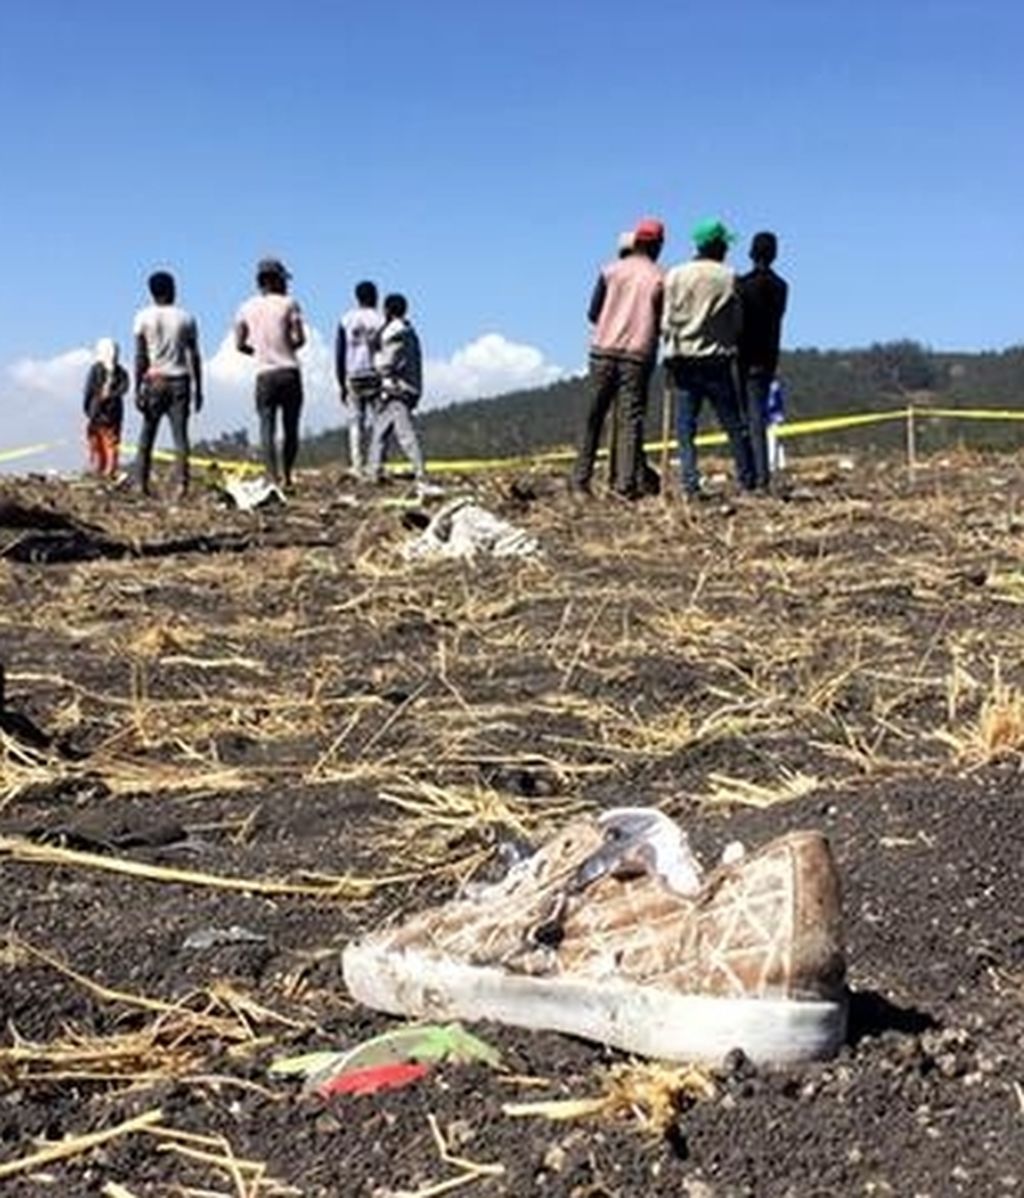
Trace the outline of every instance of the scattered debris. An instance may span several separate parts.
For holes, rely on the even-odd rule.
[[[316,1089],[322,1098],[341,1094],[368,1095],[387,1090],[400,1089],[427,1076],[430,1067],[426,1064],[414,1062],[401,1062],[346,1071],[325,1081]]]
[[[183,949],[200,951],[227,945],[244,944],[262,944],[267,942],[267,936],[238,925],[232,925],[226,928],[210,927],[200,929],[190,934],[183,943]]]
[[[266,478],[248,479],[233,475],[227,477],[222,486],[222,492],[238,510],[247,511],[284,506],[287,502],[285,495],[278,485]]]
[[[445,505],[435,514],[422,534],[403,545],[402,554],[406,560],[435,557],[448,558],[471,558],[478,555],[497,557],[529,557],[540,552],[540,544],[534,536],[502,519],[467,498],[460,498]]]
[[[382,1034],[344,1051],[322,1051],[274,1061],[269,1070],[274,1075],[304,1077],[306,1091],[315,1091],[322,1096],[338,1093],[366,1093],[408,1084],[426,1075],[430,1067],[445,1062],[456,1064],[479,1062],[494,1068],[501,1067],[500,1053],[485,1041],[471,1034],[459,1023],[404,1027]]]

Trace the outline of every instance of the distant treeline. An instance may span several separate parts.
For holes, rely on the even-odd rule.
[[[937,353],[913,341],[898,341],[849,350],[802,349],[783,353],[780,371],[787,390],[787,415],[791,419],[905,407],[909,401],[946,407],[1024,407],[1024,345],[993,353]],[[577,440],[588,402],[586,378],[575,377],[538,389],[514,392],[493,398],[455,404],[422,412],[419,418],[428,458],[506,457],[571,445]],[[976,447],[1024,446],[1024,424],[937,421],[921,423],[918,440],[924,451],[959,442]],[[899,425],[880,425],[800,442],[815,452],[829,446],[895,446],[904,436]],[[344,461],[347,440],[341,428],[307,439],[300,461],[310,465]],[[203,447],[227,456],[246,456],[251,450],[244,429]],[[648,437],[654,439],[660,431],[661,378],[655,377],[648,423]]]

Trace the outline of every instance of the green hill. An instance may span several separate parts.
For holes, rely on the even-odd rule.
[[[899,341],[850,350],[801,349],[783,353],[780,372],[787,385],[788,415],[792,419],[851,412],[904,408],[910,396],[918,403],[931,403],[946,407],[1024,407],[1024,346],[984,353],[937,353],[911,341]],[[428,458],[505,457],[575,444],[589,400],[585,377],[573,377],[546,387],[430,409],[418,417]],[[1024,444],[1024,424],[937,422],[923,422],[919,439],[924,452],[957,441],[979,447],[1014,447]],[[845,434],[800,442],[810,450],[842,444],[896,446],[904,435],[899,425],[881,425]],[[301,460],[310,465],[345,460],[347,441],[344,430],[333,429],[305,441]],[[237,457],[249,448],[245,433],[234,433],[205,448]],[[647,436],[656,437],[660,428],[661,375],[653,383]]]

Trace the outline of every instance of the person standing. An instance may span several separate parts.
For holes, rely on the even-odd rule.
[[[395,293],[384,297],[384,325],[379,335],[379,348],[375,356],[375,366],[380,382],[380,396],[376,406],[368,459],[368,474],[372,482],[381,482],[388,439],[393,435],[413,467],[417,483],[422,490],[427,486],[424,459],[412,415],[422,395],[422,353],[419,338],[408,316],[408,303],[403,295]]]
[[[777,372],[783,319],[788,301],[788,284],[772,269],[778,250],[777,237],[772,231],[760,231],[752,239],[750,254],[754,269],[738,278],[738,289],[742,305],[743,323],[738,346],[741,396],[751,438],[756,487],[763,490],[769,487],[771,472],[766,432],[769,393]]]
[[[288,293],[289,272],[279,259],[267,258],[257,263],[256,278],[258,294],[245,301],[237,313],[235,324],[235,344],[239,352],[256,359],[255,404],[259,420],[261,451],[265,467],[273,482],[291,488],[293,479],[293,469],[299,446],[299,424],[303,401],[302,375],[297,355],[306,339],[300,306]],[[283,436],[280,470],[277,451],[277,421],[280,413]]]
[[[665,365],[677,394],[677,416],[682,487],[687,497],[701,495],[695,440],[699,415],[704,399],[709,401],[730,442],[738,484],[745,490],[753,489],[754,473],[749,436],[742,414],[733,374],[742,316],[734,272],[724,263],[733,236],[720,220],[701,220],[692,233],[696,254],[693,260],[673,267],[666,276],[662,330]]]
[[[644,219],[635,228],[633,250],[603,267],[593,293],[588,314],[593,327],[590,352],[591,402],[572,477],[573,490],[589,495],[597,451],[605,419],[616,400],[621,407],[621,420],[613,469],[613,488],[618,494],[634,500],[644,493],[643,428],[649,378],[656,353],[663,295],[663,274],[656,264],[664,243],[664,226],[660,220]]]
[[[87,422],[86,431],[90,467],[99,477],[114,478],[118,475],[120,442],[124,413],[124,397],[130,386],[129,375],[119,361],[119,347],[111,338],[102,338],[96,344],[96,357],[87,374],[84,390],[83,405]]]
[[[340,397],[349,414],[350,468],[357,476],[362,474],[366,463],[367,445],[375,412],[381,397],[381,381],[376,362],[380,336],[385,324],[385,318],[378,310],[378,289],[372,281],[361,281],[355,288],[356,306],[345,312],[338,324],[335,349],[335,368]]]
[[[135,403],[142,415],[142,426],[139,437],[137,473],[139,487],[143,494],[149,495],[153,452],[161,419],[167,415],[171,427],[176,457],[176,499],[187,495],[189,483],[189,454],[188,421],[192,407],[197,414],[203,405],[202,372],[197,325],[193,317],[176,303],[176,283],[172,274],[159,270],[149,277],[148,286],[153,303],[136,313],[133,329],[135,340]]]

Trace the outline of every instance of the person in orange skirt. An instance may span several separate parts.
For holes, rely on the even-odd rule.
[[[87,422],[86,432],[90,469],[100,477],[113,478],[118,475],[120,443],[124,412],[124,397],[130,386],[129,374],[119,363],[118,345],[111,338],[104,338],[97,342],[95,359],[86,378],[84,394],[84,410]]]

